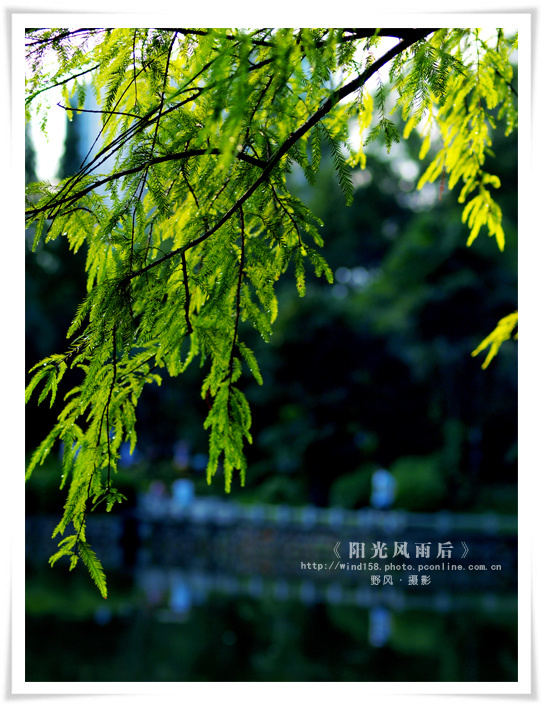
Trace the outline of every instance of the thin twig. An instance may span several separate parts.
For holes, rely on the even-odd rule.
[[[301,234],[299,228],[295,219],[289,212],[277,193],[274,185],[271,185],[272,190],[275,198],[285,213],[293,224],[297,234],[299,242],[299,246],[303,245],[302,244]]]
[[[136,59],[135,53],[136,47],[136,43],[137,29],[134,30],[133,37],[133,73],[134,95],[134,103],[136,107],[138,101],[137,96],[137,86]]]
[[[61,104],[57,102],[57,106],[67,111],[71,111],[77,113],[87,113],[113,115],[121,115],[138,119],[142,118],[138,115],[130,113],[118,111],[97,110],[87,109],[68,107]]]
[[[159,124],[165,100],[165,93],[167,85],[169,66],[173,47],[176,40],[177,33],[175,32],[169,47],[164,74],[163,85],[158,113],[150,154],[153,155],[157,139],[159,128]],[[132,270],[134,243],[135,232],[136,206],[133,211],[132,220],[132,228],[130,250],[129,270]],[[136,197],[136,201],[140,203],[142,199],[144,189],[147,179],[150,166],[148,164],[140,183],[139,197]]]
[[[185,296],[184,306],[185,314],[186,325],[187,327],[186,334],[191,334],[193,331],[192,325],[190,319],[190,294],[188,280],[187,266],[186,262],[185,253],[182,253],[182,265],[184,278]]]
[[[74,75],[70,76],[67,78],[54,84],[52,84],[41,89],[28,96],[25,100],[25,104],[28,103],[40,94],[46,91],[69,82],[95,70],[102,65],[98,64],[89,69]]]
[[[110,467],[111,463],[110,440],[109,411],[112,396],[116,382],[117,368],[116,341],[116,324],[113,324],[112,335],[113,341],[112,346],[113,376],[105,409],[106,413],[106,423],[107,429],[106,433],[107,439],[108,462],[107,469],[107,489],[110,490]],[[103,421],[103,413],[102,416],[98,439],[98,446],[99,444],[99,438],[101,435],[101,425]]]
[[[229,382],[229,389],[231,388],[232,380],[232,374],[234,358],[235,348],[237,341],[240,316],[240,310],[241,290],[244,266],[245,248],[245,228],[243,208],[239,207],[240,228],[241,226],[240,245],[241,249],[239,265],[239,271],[236,296],[236,311],[235,324],[232,342],[229,365],[229,372],[228,376]]]

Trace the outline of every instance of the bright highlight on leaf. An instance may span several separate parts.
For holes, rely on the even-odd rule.
[[[103,570],[86,537],[86,520],[93,509],[115,510],[124,497],[113,485],[122,443],[136,447],[136,406],[144,387],[181,374],[195,361],[203,368],[201,393],[209,439],[208,483],[220,476],[228,492],[237,481],[243,486],[248,472],[244,445],[251,442],[251,412],[243,388],[252,376],[260,386],[264,378],[250,343],[254,336],[270,341],[278,312],[275,284],[288,269],[293,274],[300,297],[307,295],[312,270],[332,284],[333,274],[323,255],[319,220],[288,188],[287,175],[295,170],[313,185],[327,148],[346,206],[356,198],[351,171],[367,165],[365,146],[378,140],[388,152],[401,140],[393,114],[400,109],[406,122],[405,138],[418,129],[423,137],[421,156],[429,155],[430,147],[439,145],[418,185],[447,178],[450,191],[459,184],[466,240],[469,245],[484,228],[504,248],[503,216],[494,196],[500,180],[484,168],[494,128],[500,122],[511,132],[517,120],[510,55],[517,43],[500,30],[490,39],[471,29],[402,29],[280,28],[276,29],[40,28],[27,30],[26,115],[46,116],[42,103],[50,87],[61,85],[68,113],[90,110],[84,96],[95,95],[101,120],[99,138],[77,173],[57,184],[34,184],[27,187],[26,216],[35,249],[41,240],[66,239],[74,252],[86,248],[87,296],[75,310],[65,353],[51,355],[35,366],[25,395],[61,408],[54,428],[31,456],[27,478],[58,444],[62,446],[62,483],[68,491],[63,516],[52,534],[64,535],[70,524],[76,531],[62,540],[50,563],[68,555],[72,570],[81,558],[104,598],[107,594]],[[60,387],[68,369],[79,375],[79,383],[64,395]],[[501,326],[487,341],[492,359],[504,334]],[[391,85],[382,83],[388,71]]]
[[[511,338],[514,331],[518,323],[518,312],[514,312],[500,320],[495,328],[480,344],[472,353],[472,356],[476,356],[482,351],[488,347],[490,347],[489,351],[482,365],[482,369],[486,369],[492,360],[497,354],[502,344]],[[518,331],[513,339],[518,339]]]

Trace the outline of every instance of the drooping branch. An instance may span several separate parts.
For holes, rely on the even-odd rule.
[[[245,232],[244,212],[240,206],[239,211],[241,234],[240,238],[241,244],[241,249],[239,265],[239,273],[237,287],[236,307],[237,309],[235,324],[233,347],[237,339],[240,313],[240,295],[244,269],[245,249],[245,240],[246,242]]]
[[[299,227],[296,221],[282,201],[276,191],[275,187],[272,184],[272,189],[275,199],[278,203],[288,218],[292,223],[294,227],[298,237],[299,242],[299,246],[301,246],[301,235]]]
[[[208,238],[224,225],[262,184],[269,179],[274,168],[300,138],[304,135],[330,111],[340,101],[363,86],[378,70],[403,51],[436,30],[432,29],[412,30],[409,37],[400,42],[373,63],[363,72],[354,79],[332,93],[323,103],[318,110],[290,135],[266,162],[242,152],[237,153],[237,158],[263,168],[262,173],[215,225],[187,244],[174,250],[157,260],[131,273],[128,277],[131,279],[197,245]],[[51,203],[27,211],[27,216],[31,218],[44,211],[68,207],[82,197],[99,187],[112,181],[143,170],[147,170],[150,165],[168,161],[206,154],[221,154],[219,149],[194,149],[153,158],[138,166],[114,173],[63,199],[60,204]]]
[[[333,92],[323,103],[320,108],[283,142],[279,149],[271,156],[261,174],[218,222],[204,233],[187,244],[172,251],[165,256],[145,266],[129,275],[131,279],[203,242],[224,225],[262,184],[269,179],[273,170],[279,162],[296,143],[304,135],[326,115],[327,115],[338,102],[363,86],[369,78],[392,59],[413,44],[431,34],[436,29],[425,29],[416,31],[414,36],[401,41],[372,64],[363,72],[347,84]]]
[[[60,196],[66,194],[73,185],[84,176],[95,170],[101,165],[108,160],[138,134],[150,127],[163,117],[196,100],[204,93],[224,82],[229,81],[232,77],[219,81],[212,82],[201,87],[190,85],[211,66],[215,59],[211,59],[176,91],[175,97],[189,91],[190,96],[165,108],[162,101],[143,116],[115,111],[93,111],[89,109],[71,109],[76,111],[101,113],[107,116],[106,120],[84,160],[80,170],[63,186],[59,193],[37,210],[26,213],[30,217],[40,212],[55,208],[55,205],[60,203]],[[88,164],[87,160],[111,117],[117,114],[135,118],[136,122],[131,125],[107,145],[102,148]],[[250,155],[241,153],[238,158],[263,168],[267,164]],[[272,57],[250,66],[249,71],[252,72],[261,68],[274,61]],[[136,86],[137,77],[143,72],[144,68],[136,72],[134,64],[134,75],[116,105],[120,102],[122,97],[132,83]],[[68,78],[52,86],[45,87],[39,93],[60,84],[66,83],[86,73],[82,73]],[[105,183],[101,182],[90,187],[91,191]],[[92,71],[102,66],[99,64],[86,71]],[[71,196],[77,199],[83,195],[76,193]],[[210,154],[219,154],[218,149],[213,149]],[[33,94],[26,99],[29,101],[38,94]],[[112,180],[125,175],[110,176]],[[146,163],[139,168],[146,169]],[[68,205],[74,200],[69,198]]]

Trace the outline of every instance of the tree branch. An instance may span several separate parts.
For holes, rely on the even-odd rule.
[[[186,325],[187,329],[185,334],[191,334],[193,330],[190,319],[190,296],[188,280],[187,266],[186,262],[185,253],[182,253],[182,263],[184,280],[185,294],[185,300],[184,304]]]
[[[51,89],[69,82],[95,70],[102,65],[98,64],[89,69],[74,75],[70,76],[63,80],[45,87],[37,91],[30,95],[25,99],[25,104],[26,104],[35,98],[35,97],[44,92]]]
[[[57,106],[67,111],[79,113],[107,114],[110,115],[121,115],[138,119],[142,118],[139,115],[125,112],[118,111],[94,110],[90,109],[74,108],[65,106],[57,102]]]
[[[162,115],[165,99],[165,93],[167,85],[170,61],[173,48],[178,32],[174,32],[167,55],[166,64],[164,74],[163,84],[157,118],[150,153],[152,155],[155,149],[159,128],[160,120]],[[132,217],[132,226],[130,250],[130,272],[132,269],[135,233],[136,207],[134,206]],[[136,201],[141,202],[145,185],[147,180],[150,165],[147,163],[144,174],[140,182],[139,196]],[[149,237],[149,244],[152,234],[152,228]]]
[[[228,376],[229,384],[229,390],[231,389],[235,348],[237,340],[240,315],[240,309],[241,290],[243,275],[245,251],[245,227],[243,210],[241,205],[239,211],[241,234],[240,238],[241,242],[241,249],[239,267],[239,271],[236,296],[236,307],[235,324],[231,349],[229,364],[229,372]],[[228,400],[228,409],[229,407],[229,398]]]
[[[299,139],[328,113],[341,100],[358,89],[383,66],[396,56],[416,42],[431,34],[435,29],[412,30],[413,34],[411,37],[400,42],[372,64],[361,74],[344,86],[332,93],[316,112],[289,136],[269,160],[264,170],[258,178],[235,203],[217,223],[200,236],[185,245],[174,250],[165,256],[145,266],[127,277],[131,279],[203,242],[225,224],[246,201],[269,177],[280,160]]]
[[[138,172],[145,170],[150,166],[173,160],[181,160],[196,156],[211,155],[220,155],[221,151],[215,148],[211,149],[193,149],[176,153],[156,157],[138,166],[115,173],[95,182],[83,189],[70,196],[66,196],[59,205],[53,202],[26,212],[27,218],[31,218],[44,211],[58,209],[69,206],[90,192],[107,183]],[[239,153],[235,156],[240,160],[264,169],[268,163],[246,153]]]

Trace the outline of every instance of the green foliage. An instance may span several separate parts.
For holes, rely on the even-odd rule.
[[[438,509],[445,498],[444,463],[438,455],[430,456],[407,456],[399,458],[394,462],[390,469],[397,483],[396,503],[399,508],[414,510]]]
[[[490,189],[500,187],[499,178],[486,172],[483,168],[487,154],[491,155],[491,129],[495,128],[498,120],[505,119],[506,135],[517,125],[516,107],[512,97],[512,69],[508,58],[514,47],[514,41],[504,41],[503,34],[498,33],[497,44],[498,54],[482,39],[479,29],[465,37],[465,49],[473,59],[469,68],[465,66],[451,75],[446,70],[454,63],[440,51],[446,73],[441,83],[443,91],[431,89],[438,110],[432,112],[428,120],[429,126],[433,120],[437,125],[443,144],[419,182],[419,189],[428,181],[448,179],[448,185],[451,189],[461,180],[463,184],[458,201],[466,204],[463,211],[463,222],[467,222],[470,231],[468,246],[476,239],[482,227],[487,227],[489,236],[494,236],[499,249],[503,250],[505,241],[500,208],[493,199]],[[406,136],[419,119],[418,115],[411,116],[406,127]],[[454,46],[458,38],[453,35],[464,31],[453,31],[447,40],[447,45]],[[429,133],[427,131],[420,156],[424,157],[429,145]],[[407,117],[411,112],[407,105],[403,113]],[[406,90],[402,96],[407,98],[409,94]]]
[[[518,319],[518,313],[514,312],[505,317],[500,319],[496,327],[480,344],[472,353],[472,356],[477,356],[483,350],[490,346],[489,351],[481,368],[485,369],[498,352],[502,344],[513,337],[518,339],[518,332],[513,336],[513,333],[517,325]]]
[[[201,391],[210,408],[204,427],[209,430],[208,483],[220,473],[229,492],[237,473],[242,486],[246,476],[245,441],[251,443],[251,409],[241,387],[246,368],[260,385],[263,379],[253,350],[246,345],[247,322],[268,342],[278,310],[275,285],[291,263],[300,296],[306,293],[305,259],[331,283],[334,276],[321,252],[320,222],[303,203],[288,192],[286,176],[297,162],[309,183],[314,183],[321,161],[322,143],[327,143],[346,204],[353,202],[352,167],[366,165],[362,144],[382,137],[388,151],[400,138],[387,106],[390,95],[407,120],[406,137],[415,128],[424,132],[423,157],[427,153],[433,133],[438,129],[443,143],[420,183],[449,176],[449,188],[463,180],[461,195],[471,243],[484,225],[503,249],[502,214],[490,191],[500,183],[482,168],[498,120],[511,129],[517,125],[509,57],[515,42],[498,32],[494,43],[477,30],[427,30],[257,29],[76,29],[46,28],[27,31],[27,118],[33,111],[47,120],[39,101],[49,87],[62,85],[66,111],[84,112],[84,97],[92,88],[101,114],[100,142],[75,173],[56,185],[34,184],[27,189],[27,223],[35,227],[34,249],[42,240],[67,239],[72,250],[86,249],[87,295],[74,314],[66,353],[49,356],[33,368],[26,399],[39,390],[39,401],[58,402],[60,382],[68,370],[79,375],[78,384],[67,393],[55,426],[32,456],[27,477],[58,443],[62,444],[62,487],[70,481],[63,517],[54,532],[63,534],[71,523],[76,533],[64,539],[52,562],[67,554],[73,568],[80,557],[105,597],[105,575],[85,536],[88,506],[104,503],[108,512],[124,498],[112,484],[123,441],[136,445],[136,406],[145,384],[162,383],[161,375],[179,376],[196,359],[206,370]],[[362,134],[358,150],[350,147],[351,127],[356,120]],[[384,87],[379,70],[390,66],[391,94]],[[381,37],[394,37],[391,49],[379,51]],[[366,83],[375,75],[379,86],[372,97]]]

